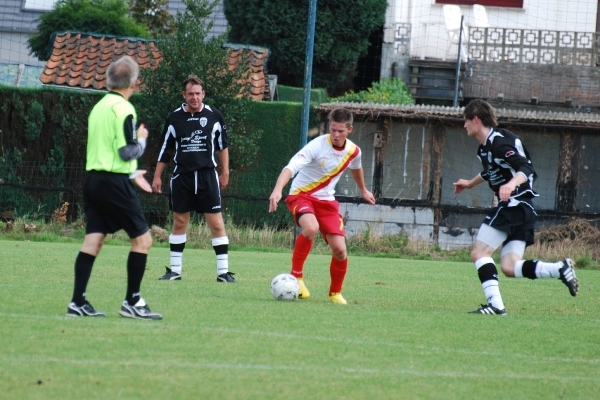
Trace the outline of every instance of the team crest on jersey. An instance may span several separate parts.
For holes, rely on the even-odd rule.
[[[508,158],[516,154],[515,153],[515,152],[511,150],[509,151],[507,151],[505,155],[505,158]]]
[[[205,127],[207,124],[207,118],[205,117],[201,117],[203,118],[200,118],[199,122],[201,126],[201,127]]]

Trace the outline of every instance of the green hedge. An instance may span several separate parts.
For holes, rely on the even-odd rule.
[[[296,102],[303,103],[304,99],[304,89],[302,88],[286,86],[282,85],[278,85],[277,90],[279,101],[283,101]],[[310,102],[319,104],[323,103],[327,101],[327,94],[325,89],[311,89]]]
[[[13,186],[2,189],[0,201],[0,212],[14,212],[18,216],[38,214],[43,209],[42,215],[49,217],[62,201],[80,202],[77,190],[81,185],[87,137],[87,120],[90,110],[105,93],[52,88],[29,89],[0,86],[0,147],[3,151],[0,155],[0,178]],[[230,187],[224,193],[226,213],[239,223],[285,227],[291,220],[285,210],[285,205],[276,213],[268,215],[268,197],[280,172],[299,147],[302,115],[302,104],[298,102],[281,102],[252,102],[252,110],[246,123],[249,132],[260,132],[259,151],[255,161],[241,171],[232,171]],[[151,180],[157,157],[161,127],[149,126],[150,135],[146,152],[140,161],[140,167],[149,170],[147,179]],[[148,215],[158,220],[169,213],[165,199],[143,196],[141,200]],[[146,119],[143,94],[135,94],[131,99],[138,112],[138,118],[141,122]],[[309,125],[314,129],[319,127],[319,117],[311,111]],[[56,188],[74,188],[73,193],[63,195]],[[73,204],[72,209],[81,209],[79,204]],[[23,185],[23,190],[14,185]]]

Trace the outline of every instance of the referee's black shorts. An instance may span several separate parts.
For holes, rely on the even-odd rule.
[[[121,229],[125,230],[131,239],[141,236],[149,230],[148,225],[137,194],[127,174],[122,174],[100,171],[89,171],[84,179],[83,192],[84,208],[86,219],[86,234],[95,233],[113,233]]]
[[[192,172],[172,175],[170,183],[170,208],[173,212],[184,213],[195,211],[199,213],[219,213],[222,211],[221,202],[220,188],[217,171],[213,169],[205,169]]]

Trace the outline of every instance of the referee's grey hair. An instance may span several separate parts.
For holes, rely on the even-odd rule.
[[[111,64],[108,69],[106,75],[106,86],[109,90],[116,89],[124,89],[128,88],[135,83],[139,75],[139,66],[135,60],[129,56],[124,56]]]

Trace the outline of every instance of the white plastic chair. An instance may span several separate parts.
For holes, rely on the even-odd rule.
[[[475,4],[473,6],[474,26],[477,27],[482,28],[486,28],[491,27],[489,23],[486,9],[483,5]]]
[[[448,57],[450,50],[453,45],[458,45],[459,43],[461,27],[461,21],[462,13],[458,5],[444,5],[443,8],[444,19],[449,38],[449,44],[443,59],[445,61]],[[463,25],[461,51],[461,58],[464,62],[468,61],[469,56],[467,51],[468,29],[466,24],[463,20]]]

